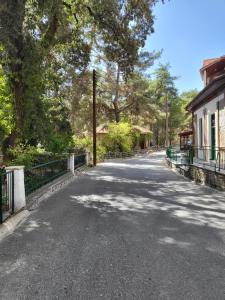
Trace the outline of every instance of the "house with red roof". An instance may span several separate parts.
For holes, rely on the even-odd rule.
[[[222,57],[204,60],[203,65],[200,71],[201,76],[204,83],[204,89],[187,105],[187,110],[192,113],[193,127],[194,162],[207,166],[212,166],[216,171],[225,170],[225,56]]]

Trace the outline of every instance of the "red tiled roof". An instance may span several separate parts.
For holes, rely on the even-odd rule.
[[[192,129],[186,129],[184,130],[177,135],[181,136],[188,136],[193,134],[193,133]]]
[[[218,62],[225,61],[225,55],[223,56],[222,56],[218,58],[207,59],[203,61],[203,65],[201,69],[200,70],[201,73],[206,69],[209,67],[214,65],[214,64]]]

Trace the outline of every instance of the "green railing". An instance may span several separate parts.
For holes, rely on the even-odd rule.
[[[63,158],[59,160],[56,160],[43,164],[38,165],[31,168],[25,168],[25,189],[26,195],[28,195],[37,189],[57,178],[61,176],[66,173],[68,172],[67,158]]]
[[[188,151],[187,149],[187,155],[189,159],[189,164],[193,164],[195,161],[195,163],[203,166],[203,167],[207,167],[214,168],[215,171],[218,171],[225,170],[225,147],[211,147],[207,146],[199,147],[192,146]]]
[[[79,169],[77,168],[81,167],[86,164],[86,154],[84,153],[76,155],[74,157],[74,170]]]
[[[205,146],[201,147],[189,146],[185,151],[179,152],[171,148],[167,148],[166,153],[167,157],[172,161],[173,161],[186,165],[196,164],[201,166],[204,168],[209,168],[219,172],[223,170],[224,172],[225,168],[225,147],[211,147]]]
[[[177,162],[178,160],[178,155],[177,151],[173,149],[170,147],[168,149],[167,147],[166,154],[167,156],[170,160],[175,161]]]
[[[4,222],[4,221],[9,215],[14,213],[14,173],[15,172],[11,171],[0,170],[0,224]]]

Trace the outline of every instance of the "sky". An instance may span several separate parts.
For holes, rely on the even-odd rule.
[[[203,59],[218,57],[225,55],[225,0],[171,0],[163,4],[159,4],[154,8],[155,22],[154,26],[155,32],[147,39],[146,48],[149,51],[164,49],[161,57],[150,70],[152,72],[159,62],[164,63],[169,63],[171,67],[170,72],[175,76],[179,77],[176,83],[176,86],[180,92],[186,91],[192,89],[202,90],[203,86],[199,71],[202,65]]]

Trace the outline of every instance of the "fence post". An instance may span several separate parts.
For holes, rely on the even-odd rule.
[[[69,155],[68,160],[68,164],[67,162],[68,166],[68,170],[73,174],[74,174],[74,153],[73,153]]]
[[[12,182],[14,181],[14,211],[16,212],[22,208],[24,208],[26,205],[25,189],[24,178],[24,166],[13,166],[9,167],[6,167],[6,171],[13,171],[14,173],[14,180]]]
[[[89,166],[90,162],[90,151],[88,150],[86,150],[86,154],[85,158],[86,162],[86,165]]]

